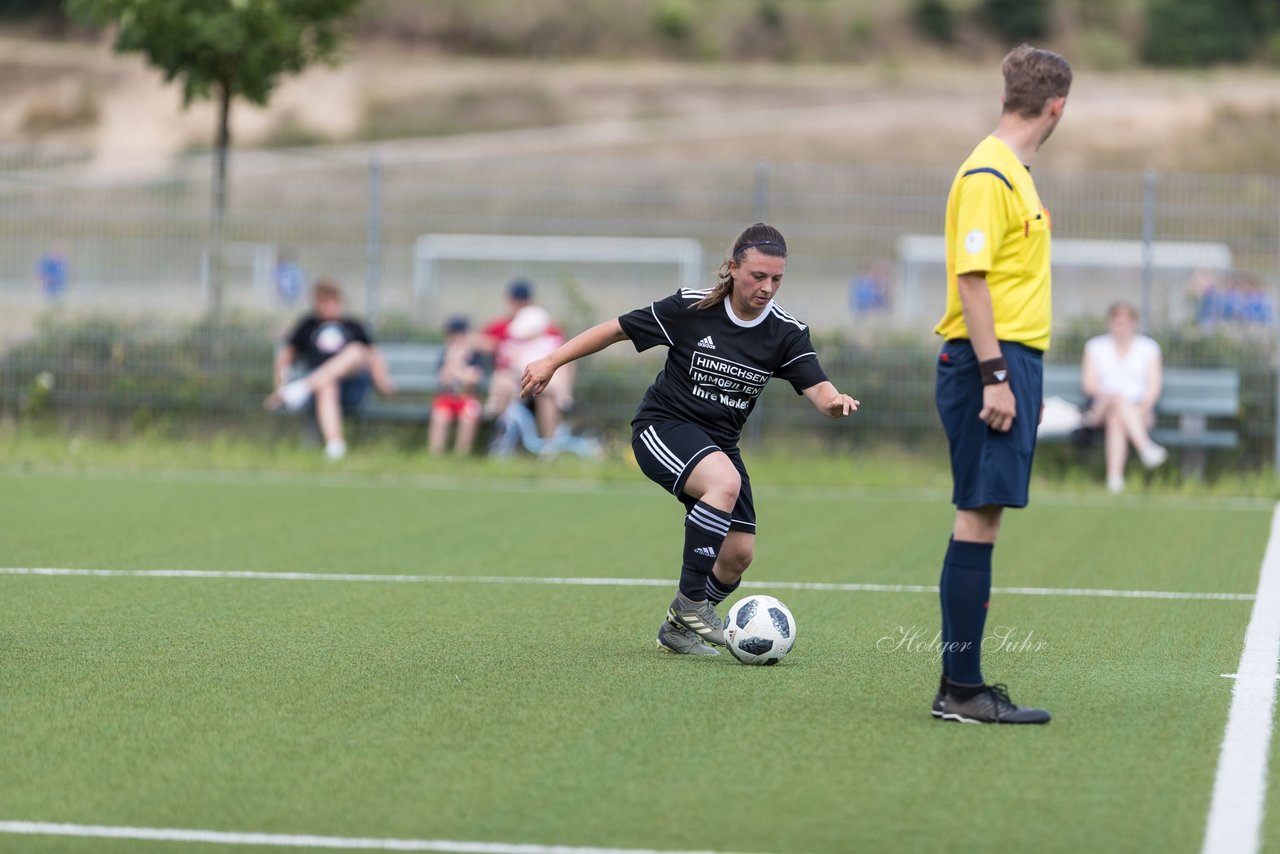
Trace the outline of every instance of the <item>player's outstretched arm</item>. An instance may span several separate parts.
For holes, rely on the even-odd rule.
[[[521,381],[521,396],[526,397],[541,393],[556,371],[561,367],[580,358],[597,352],[628,338],[615,318],[589,329],[569,340],[547,356],[529,363],[524,370]]]
[[[807,388],[803,392],[804,396],[809,399],[816,409],[828,417],[835,418],[846,417],[859,409],[860,401],[854,399],[850,396],[839,392],[831,382],[825,381]]]

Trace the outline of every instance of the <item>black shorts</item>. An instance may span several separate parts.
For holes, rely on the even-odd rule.
[[[983,401],[983,385],[977,359],[969,340],[950,340],[943,345],[937,364],[936,405],[949,442],[953,484],[953,502],[958,509],[974,509],[985,506],[1025,507],[1028,502],[1028,490],[1043,392],[1042,352],[1017,343],[1001,342],[1001,349],[1008,368],[1010,389],[1015,397],[1016,416],[1008,433],[989,428],[979,417]]]
[[[737,448],[726,450],[717,445],[701,428],[687,422],[664,421],[634,424],[632,446],[637,462],[646,476],[674,495],[689,509],[698,501],[683,491],[684,485],[697,463],[711,453],[722,452],[728,456],[740,475],[741,485],[737,501],[732,511],[730,528],[752,534],[756,533],[756,519],[749,477]]]

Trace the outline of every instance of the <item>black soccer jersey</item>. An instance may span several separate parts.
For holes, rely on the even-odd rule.
[[[672,420],[694,422],[725,449],[736,447],[743,426],[768,380],[775,375],[790,382],[798,393],[828,379],[818,361],[807,327],[771,301],[757,317],[747,322],[734,315],[728,301],[700,311],[692,307],[710,291],[682,289],[671,296],[617,318],[638,352],[663,344],[669,348],[666,363],[640,404],[632,424]]]
[[[285,340],[294,349],[297,357],[308,370],[313,370],[338,352],[349,343],[356,342],[371,345],[373,340],[360,322],[348,317],[342,317],[335,320],[322,320],[313,313],[304,316]]]

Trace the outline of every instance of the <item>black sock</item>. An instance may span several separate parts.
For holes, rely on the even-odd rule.
[[[706,596],[708,600],[714,604],[719,604],[727,599],[739,586],[741,582],[739,581],[730,584],[726,584],[718,580],[713,572],[707,576],[706,589]]]
[[[942,607],[944,633],[943,642],[944,672],[949,680],[965,685],[979,685],[983,683],[981,668],[981,643],[990,595],[993,544],[953,540],[947,551],[940,582],[940,596]]]
[[[728,532],[731,518],[729,512],[723,511],[699,501],[690,510],[685,519],[685,539],[679,589],[686,597],[699,602],[707,598],[707,583],[721,546]]]
[[[948,657],[946,651],[951,640],[950,629],[947,618],[947,561],[946,554],[940,572],[939,587],[939,600],[941,615],[941,627],[940,631],[941,647],[941,660],[943,685],[945,689],[945,681],[950,674]],[[950,551],[951,539],[949,539],[947,555]]]
[[[986,690],[986,686],[981,684],[973,685],[966,685],[946,680],[945,693],[950,695],[959,700],[967,700],[981,693]]]

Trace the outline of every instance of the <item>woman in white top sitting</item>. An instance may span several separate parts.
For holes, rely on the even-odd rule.
[[[1168,451],[1151,439],[1149,432],[1155,421],[1154,409],[1162,390],[1162,357],[1159,345],[1151,338],[1137,333],[1138,312],[1131,304],[1121,302],[1112,305],[1108,312],[1110,333],[1090,339],[1085,346],[1082,370],[1082,387],[1093,403],[1085,416],[1086,425],[1105,428],[1105,453],[1108,490],[1117,494],[1124,489],[1124,471],[1130,444],[1146,467],[1155,468],[1166,460]]]

